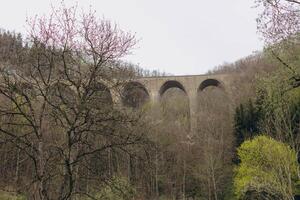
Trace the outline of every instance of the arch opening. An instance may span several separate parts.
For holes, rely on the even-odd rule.
[[[84,88],[84,92],[86,92],[86,96],[87,106],[88,107],[96,112],[103,112],[110,111],[113,105],[112,96],[108,87],[101,83],[98,82],[94,83],[89,87],[87,88]],[[52,102],[58,106],[60,106],[64,105],[64,107],[70,108],[74,107],[77,103],[76,103],[78,95],[75,89],[65,84],[61,83],[57,83],[53,85],[52,86],[50,90],[50,98],[51,102]]]
[[[111,108],[113,105],[113,101],[111,93],[108,87],[105,85],[101,83],[97,82],[98,83],[93,84],[89,90],[89,92],[88,94],[90,99],[91,105],[98,109],[111,109]]]
[[[145,86],[138,82],[129,82],[124,86],[121,96],[122,94],[122,102],[124,106],[134,108],[139,108],[145,104],[150,100],[150,96]]]
[[[185,126],[187,125],[189,126],[190,110],[189,99],[186,93],[182,90],[178,88],[174,87],[170,88],[165,92],[161,98],[160,103],[160,104],[162,111],[162,116],[167,119],[169,119],[167,121],[171,122],[180,123],[182,126],[182,119],[186,120],[185,122]]]
[[[162,97],[166,91],[172,88],[177,88],[184,92],[186,95],[186,91],[182,84],[180,82],[173,80],[172,80],[165,82],[161,87],[159,93],[160,97]]]
[[[76,95],[74,91],[68,85],[61,83],[56,83],[50,87],[50,99],[53,104],[57,106],[59,106],[63,105],[68,108],[74,106],[76,99]]]
[[[170,134],[184,133],[188,134],[190,130],[190,109],[189,98],[185,89],[181,83],[175,80],[171,80],[164,83],[161,87],[159,91],[160,99],[160,104],[163,124],[168,128],[167,132],[171,131]]]
[[[227,95],[221,82],[215,79],[208,79],[203,81],[200,85],[198,89],[197,100],[197,127],[199,130],[202,129],[211,130],[213,133],[212,127],[210,127],[212,123],[219,123],[219,121],[227,121],[229,120],[228,116],[230,116],[230,111],[229,107],[230,103],[230,100]]]
[[[199,91],[203,91],[206,90],[209,86],[210,88],[213,87],[223,88],[221,82],[215,79],[207,79],[203,81],[200,85],[198,89],[198,93]]]

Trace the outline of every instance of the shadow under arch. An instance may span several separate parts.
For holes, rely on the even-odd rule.
[[[183,85],[179,81],[173,80],[168,80],[160,87],[159,94],[159,99],[161,112],[161,116],[164,124],[170,127],[170,129],[174,133],[178,131],[183,132],[187,134],[189,133],[191,128],[190,123],[191,118],[190,107],[189,97],[187,92]]]
[[[50,86],[50,101],[54,103],[52,104],[60,105],[64,104],[66,107],[70,107],[70,108],[75,106],[77,101],[77,98],[82,95],[86,95],[87,106],[97,110],[105,108],[111,109],[113,105],[113,102],[111,93],[108,87],[102,83],[98,82],[96,82],[87,87],[83,87],[83,94],[79,95],[76,93],[78,92],[74,87],[61,82],[57,82]]]
[[[212,86],[217,87],[224,90],[223,84],[218,80],[216,79],[207,79],[203,81],[202,81],[198,88],[198,92],[204,91],[206,88]]]
[[[224,112],[228,110],[229,106],[230,100],[225,90],[224,85],[222,82],[216,79],[207,79],[203,81],[202,81],[198,88],[197,95],[197,102],[196,107],[198,124],[197,126],[202,123],[210,116],[215,119],[217,113],[217,116],[222,116],[222,112],[220,114],[220,110]]]
[[[168,80],[170,81],[166,81],[161,87],[159,91],[159,97],[161,98],[166,91],[171,88],[177,88],[181,90],[187,95],[187,93],[185,89],[182,84],[178,81],[174,80]]]
[[[100,82],[97,82],[93,84],[92,85],[89,89],[88,87],[88,94],[91,100],[91,103],[97,105],[101,107],[106,106],[110,109],[113,105],[113,100],[112,95],[109,88],[104,84]]]
[[[150,100],[150,96],[149,93],[146,88],[142,83],[134,81],[133,81],[126,83],[123,88],[121,95],[122,100],[122,104],[127,107],[135,108],[139,108],[149,101]]]
[[[66,84],[59,82],[57,82],[50,86],[50,99],[51,104],[56,105],[61,105],[63,104],[68,106],[66,107],[70,107],[73,106],[76,100],[76,96],[75,91],[71,89],[71,87]]]

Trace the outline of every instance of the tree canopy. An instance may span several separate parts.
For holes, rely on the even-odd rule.
[[[296,152],[289,146],[266,136],[259,136],[251,140],[244,142],[238,150],[238,155],[241,159],[241,163],[237,168],[234,183],[236,194],[239,199],[253,199],[254,197],[267,200],[270,199],[285,199],[283,200],[293,199],[294,191],[297,178],[297,168],[298,168]]]

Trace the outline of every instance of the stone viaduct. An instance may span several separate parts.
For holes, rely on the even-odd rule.
[[[231,86],[231,75],[223,74],[217,74],[215,75],[198,75],[176,76],[154,77],[146,77],[132,80],[128,81],[127,85],[134,85],[131,88],[137,87],[145,92],[148,96],[150,101],[154,103],[158,103],[163,95],[168,89],[173,88],[178,88],[182,90],[187,96],[189,100],[190,117],[191,121],[190,128],[191,130],[195,130],[196,126],[196,120],[197,102],[198,96],[206,87],[213,86],[218,87],[223,89],[230,98]],[[126,88],[126,86],[122,89]]]

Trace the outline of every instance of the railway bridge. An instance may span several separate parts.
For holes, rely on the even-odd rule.
[[[168,89],[173,88],[177,88],[183,91],[187,96],[189,100],[189,104],[191,124],[190,125],[191,130],[195,130],[196,126],[196,119],[197,103],[198,95],[205,90],[205,88],[212,86],[222,88],[226,93],[226,95],[230,96],[231,90],[231,84],[230,80],[232,75],[224,74],[219,74],[213,75],[198,75],[176,76],[154,77],[146,77],[135,79],[129,81],[122,87],[122,91],[123,95],[121,95],[123,99],[122,101],[126,106],[126,99],[130,99],[130,96],[135,94],[135,91],[142,91],[144,95],[138,97],[140,103],[147,101],[154,103],[159,103],[161,98]]]

